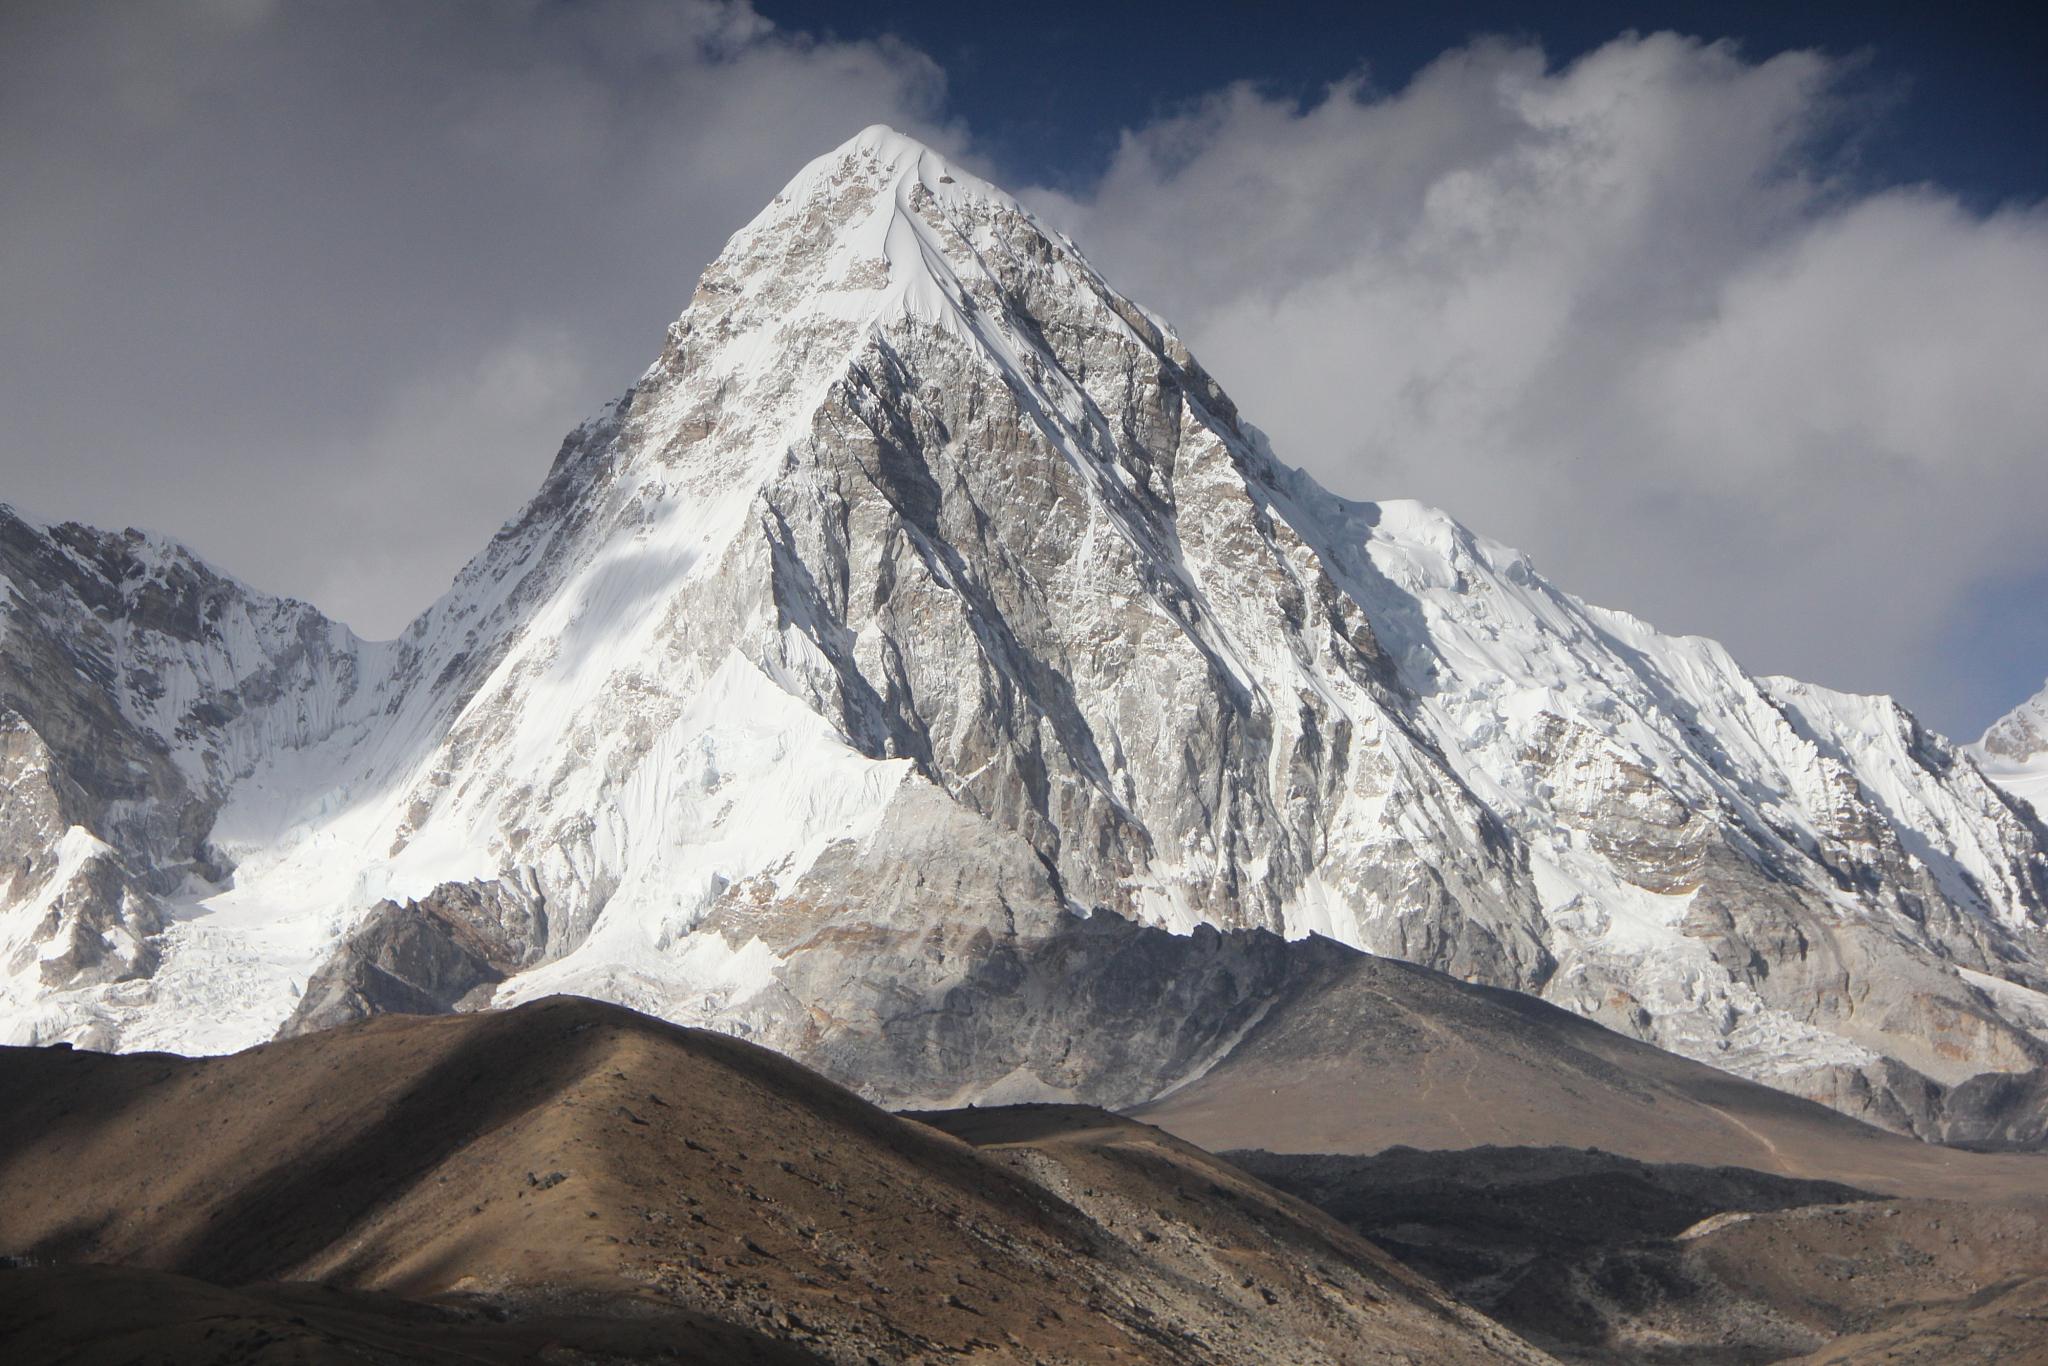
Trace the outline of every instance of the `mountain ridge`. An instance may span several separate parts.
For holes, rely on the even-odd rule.
[[[43,552],[17,534],[0,657],[42,660],[10,686],[9,779],[49,789],[6,840],[30,857],[0,921],[0,1018],[13,1038],[216,1051],[375,1008],[393,972],[430,1007],[510,1002],[571,989],[758,1038],[808,1060],[870,1057],[872,1041],[1068,938],[1075,911],[1190,932],[1203,925],[1312,934],[1542,996],[1628,1033],[1902,1129],[1915,1127],[1916,1088],[2048,1063],[2048,830],[1895,703],[1747,675],[1711,640],[1669,636],[1551,588],[1524,558],[1415,503],[1350,503],[1282,464],[1177,338],[1008,197],[908,139],[875,127],[811,164],[725,248],[635,388],[567,438],[540,492],[396,641],[368,645],[308,615],[238,669],[189,667],[170,718],[121,678],[42,686],[75,662],[50,643],[74,627],[148,645],[166,633],[78,589],[26,594],[18,582]],[[47,737],[109,710],[133,733],[134,764],[214,773],[206,783],[132,783]],[[43,949],[119,934],[137,946],[95,974]],[[64,784],[157,812],[149,831],[120,827]],[[219,621],[271,601],[209,588]],[[1071,1092],[1048,1057],[1017,1082]],[[173,640],[200,656],[211,616]]]
[[[883,1112],[787,1059],[724,1035],[684,1030],[597,1002],[557,999],[481,1016],[379,1019],[213,1059],[0,1049],[0,1078],[23,1121],[0,1135],[10,1198],[0,1210],[0,1244],[58,1287],[87,1267],[106,1273],[107,1301],[69,1327],[111,1336],[108,1320],[147,1319],[150,1273],[191,1278],[160,1289],[156,1312],[172,1323],[211,1292],[311,1301],[275,1333],[305,1340],[287,1359],[820,1361],[1229,1362],[1286,1357],[1332,1365],[1410,1359],[1537,1363],[1550,1359],[1444,1295],[1365,1241],[1209,1156],[1133,1123],[1123,1128],[1172,1164],[1110,1181],[1067,1181],[1057,1156],[1037,1169],[983,1155],[933,1129]],[[334,1351],[335,1310],[386,1304],[385,1343]],[[0,1337],[62,1319],[42,1300],[20,1312],[14,1269],[1,1268]],[[161,1324],[114,1345],[156,1360],[217,1360],[220,1340],[172,1356]],[[391,1301],[411,1307],[418,1337],[456,1337],[439,1351],[411,1353]]]
[[[1968,750],[1985,774],[2008,791],[2030,804],[2038,812],[2048,808],[2048,682],[2042,690],[1993,723]]]

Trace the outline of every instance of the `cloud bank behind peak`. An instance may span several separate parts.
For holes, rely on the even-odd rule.
[[[1305,102],[1236,84],[1125,132],[1102,177],[1077,195],[1010,186],[1075,238],[1117,285],[1171,319],[1286,457],[1352,497],[1420,497],[1531,553],[1560,584],[1668,627],[1719,635],[1752,667],[1901,696],[1944,728],[1969,734],[2026,692],[2048,660],[2048,216],[2035,204],[1977,212],[1938,187],[1873,184],[1855,157],[1871,108],[1853,61],[1802,51],[1753,60],[1731,44],[1628,34],[1561,66],[1529,43],[1485,38],[1448,52],[1394,91],[1352,78]],[[870,122],[888,122],[1004,182],[948,107],[945,71],[907,41],[827,39],[778,27],[742,3],[281,6],[243,0],[197,7],[23,6],[0,13],[0,410],[0,496],[50,515],[170,531],[260,586],[309,598],[370,634],[395,633],[536,486],[561,434],[639,373],[702,266],[798,166]]]

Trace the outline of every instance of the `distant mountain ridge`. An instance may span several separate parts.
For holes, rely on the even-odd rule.
[[[803,170],[709,267],[655,363],[626,395],[567,439],[539,494],[397,641],[365,644],[309,607],[256,595],[161,541],[0,516],[0,847],[0,1031],[13,1040],[217,1052],[379,1011],[513,1003],[566,989],[754,1037],[873,1092],[883,1062],[948,1104],[982,1095],[1135,1101],[1212,1064],[1292,969],[1224,976],[1183,951],[1160,994],[1195,1021],[1150,1057],[1069,1058],[1049,1026],[1025,1049],[976,1025],[1044,998],[1056,963],[1114,997],[1119,935],[1086,933],[1080,916],[1318,936],[1540,996],[1645,1040],[1900,1129],[1924,1128],[1930,1084],[2048,1064],[2048,828],[1897,703],[1746,674],[1711,640],[1670,636],[1552,588],[1524,558],[1415,503],[1348,503],[1281,462],[1174,335],[1008,196],[888,129],[872,128]]]
[[[2048,682],[2041,691],[1992,724],[1969,751],[1981,769],[2004,789],[2030,803],[2038,813],[2048,809]]]

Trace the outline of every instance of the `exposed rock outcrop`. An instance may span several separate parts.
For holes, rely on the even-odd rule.
[[[442,1014],[487,1003],[493,987],[541,958],[547,941],[545,911],[516,889],[495,883],[446,884],[420,900],[379,902],[310,979],[296,1009],[280,1028],[277,1037],[288,1038],[383,1013]]]

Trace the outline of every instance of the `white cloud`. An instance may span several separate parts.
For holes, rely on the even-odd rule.
[[[1108,275],[1170,318],[1284,455],[1354,497],[1420,496],[1531,552],[1562,585],[1668,626],[1719,635],[1755,666],[1852,688],[1897,690],[1947,716],[1990,704],[1941,652],[1949,615],[1985,580],[2048,566],[2048,219],[2031,210],[1976,216],[1932,188],[1860,193],[1843,182],[1844,66],[1810,53],[1749,63],[1733,47],[1660,35],[1622,38],[1557,71],[1532,48],[1489,41],[1449,54],[1390,96],[1347,82],[1307,108],[1232,87],[1187,114],[1127,135],[1097,192],[1048,206]]]

